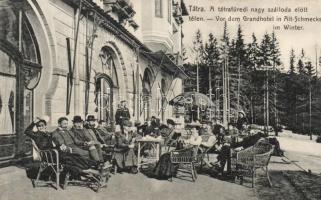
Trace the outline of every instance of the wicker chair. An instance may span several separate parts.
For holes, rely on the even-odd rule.
[[[197,179],[197,174],[196,170],[195,165],[198,161],[197,153],[198,149],[198,146],[194,146],[196,147],[192,147],[180,150],[174,150],[170,152],[170,160],[172,164],[177,164],[178,166],[178,170],[182,172],[190,174],[193,182]],[[172,180],[173,174],[171,174],[171,182]]]
[[[243,182],[243,176],[247,176],[250,175],[252,179],[252,187],[255,187],[256,170],[261,169],[264,171],[270,186],[271,188],[272,184],[269,175],[268,166],[271,156],[272,153],[274,149],[274,146],[264,141],[258,141],[255,145],[241,151],[232,153],[232,157],[231,161],[232,165],[232,169],[234,170],[236,176],[234,180],[239,179],[241,180],[241,185]]]
[[[210,167],[212,167],[210,163],[208,162],[210,161],[209,156],[210,152],[215,148],[216,140],[211,146],[207,146],[201,145],[199,147],[198,154],[198,158],[200,162],[200,169],[201,171],[204,163]],[[202,142],[206,142],[207,141],[213,137],[215,138],[215,136],[211,135],[202,135]]]
[[[41,150],[37,147],[36,143],[32,140],[33,148],[33,159],[40,162],[40,164],[36,179],[32,180],[33,187],[36,187],[40,185],[40,183],[49,184],[54,184],[57,190],[59,189],[59,183],[60,173],[62,172],[63,168],[61,164],[59,162],[59,155],[58,151],[54,149],[48,150]],[[51,173],[48,181],[40,180],[41,175],[48,169]],[[55,181],[53,178],[53,173],[55,176]]]

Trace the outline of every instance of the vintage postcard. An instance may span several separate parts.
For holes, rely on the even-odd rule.
[[[321,198],[321,0],[82,0],[0,0],[0,200],[112,199],[119,200],[131,199],[204,200],[210,199],[265,200],[316,200]]]

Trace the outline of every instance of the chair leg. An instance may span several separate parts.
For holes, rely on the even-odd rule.
[[[33,186],[36,187],[38,186],[38,182],[40,178],[40,176],[44,169],[40,166],[38,171],[36,179],[33,181]]]
[[[193,163],[190,163],[191,167],[191,171],[192,177],[193,182],[195,182],[195,176],[194,167]]]
[[[115,160],[113,158],[113,162],[112,160],[114,169],[114,174],[118,173],[117,172],[117,164]]]
[[[57,167],[56,178],[56,190],[59,190],[60,178],[60,174],[59,167]]]
[[[193,162],[194,172],[195,179],[197,179],[197,171],[195,166]]]
[[[63,189],[66,189],[69,181],[70,174],[68,171],[65,176],[63,187]]]
[[[266,174],[269,184],[270,188],[271,187],[273,186],[269,175],[268,168],[267,166],[266,169]]]
[[[255,186],[255,171],[253,168],[252,173],[252,188],[256,187]]]

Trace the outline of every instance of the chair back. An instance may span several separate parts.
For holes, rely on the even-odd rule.
[[[187,163],[196,162],[197,160],[197,158],[198,146],[195,146],[187,148],[181,150],[177,150],[171,151],[170,158],[172,163]]]

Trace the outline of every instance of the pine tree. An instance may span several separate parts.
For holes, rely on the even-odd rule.
[[[221,73],[221,67],[219,61],[220,52],[219,51],[218,41],[217,40],[211,32],[209,35],[209,37],[208,41],[205,45],[205,51],[206,59],[205,57],[206,62],[208,65],[208,67],[211,67],[211,76],[213,77],[212,80],[212,88],[217,87],[219,87],[214,84],[220,79]]]
[[[306,61],[305,53],[304,49],[301,49],[301,52],[300,57],[298,61],[297,68],[298,68],[298,72],[299,74],[303,74],[307,73],[305,71],[305,59]]]
[[[239,24],[237,32],[237,36],[235,44],[235,49],[237,53],[237,57],[238,61],[236,61],[242,64],[240,65],[245,67],[246,56],[246,52],[243,36],[242,30],[240,25]]]
[[[295,53],[293,47],[290,52],[290,68],[289,72],[290,74],[294,74],[295,72]]]
[[[311,62],[312,61],[308,61],[305,66],[307,73],[307,74],[311,79],[315,74],[315,70]]]
[[[254,33],[252,33],[252,41],[251,43],[247,45],[247,59],[246,57],[247,64],[251,70],[255,70],[259,63],[259,59],[260,51],[259,46],[257,42],[257,39]]]
[[[224,24],[223,35],[221,39],[220,52],[221,50],[221,57],[226,56],[227,56],[229,49],[229,35],[227,29],[227,25],[226,20]]]
[[[270,35],[267,33],[265,33],[261,42],[260,46],[259,61],[259,65],[261,69],[267,66],[272,66],[273,64],[273,56],[272,58],[273,53],[271,47],[271,43],[272,41]]]
[[[271,54],[273,63],[276,67],[281,65],[281,58],[280,60],[281,55],[279,47],[279,42],[277,40],[276,36],[274,32],[272,32],[271,39]]]

